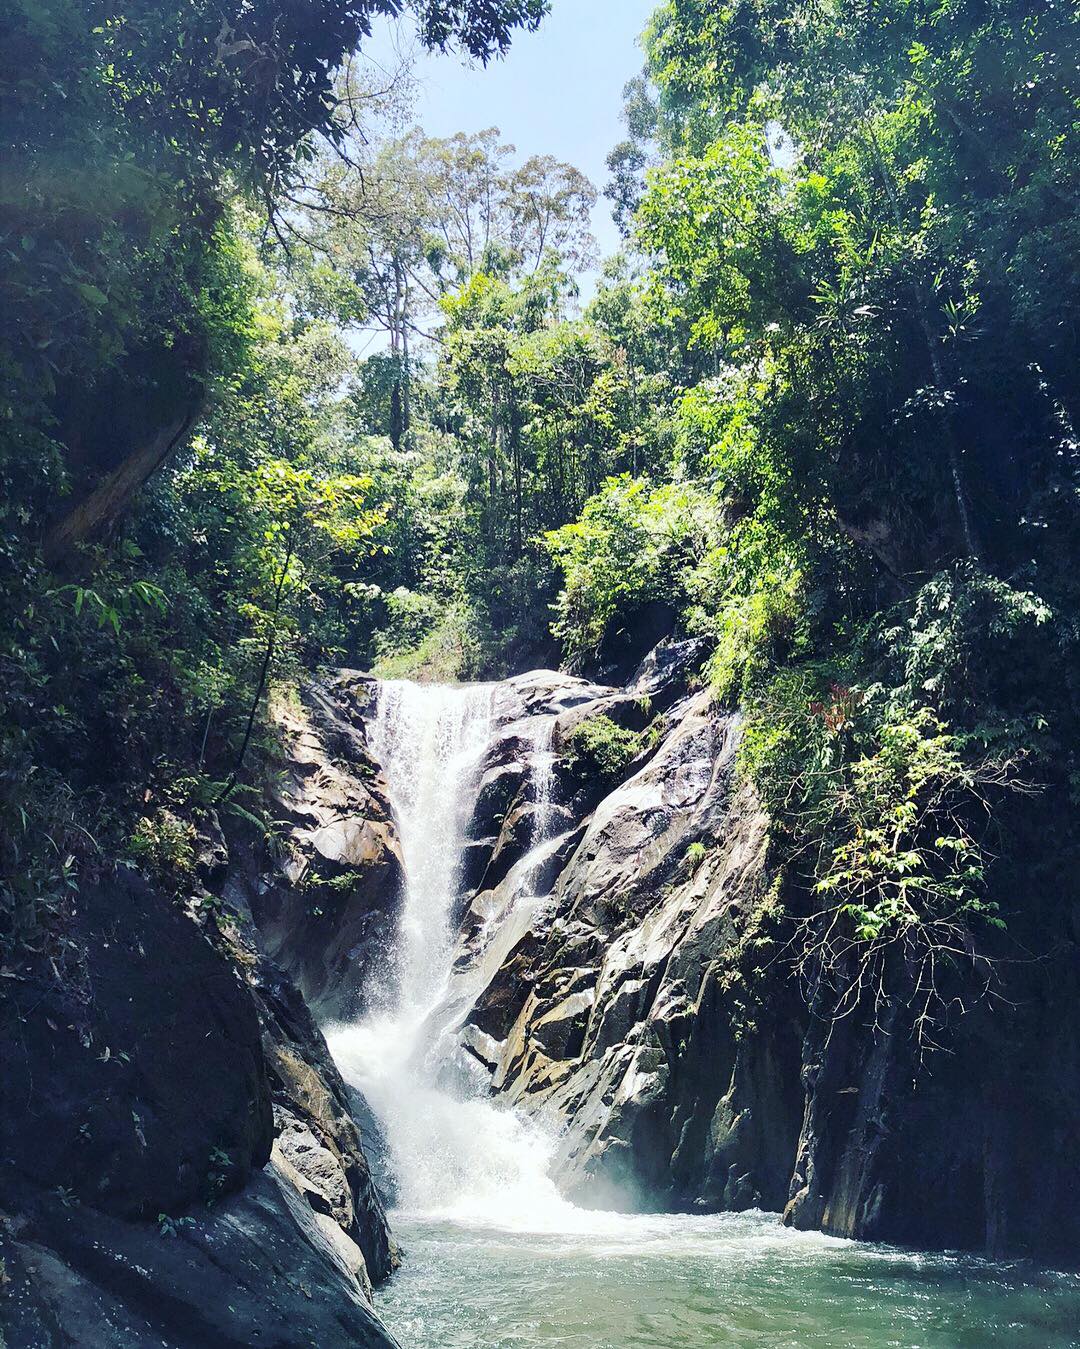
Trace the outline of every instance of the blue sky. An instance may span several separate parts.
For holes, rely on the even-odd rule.
[[[602,191],[607,176],[604,162],[609,149],[625,135],[620,119],[622,85],[641,69],[642,55],[637,40],[658,0],[553,0],[551,11],[535,34],[516,34],[508,56],[485,67],[469,67],[453,56],[420,56],[416,72],[420,85],[414,119],[430,134],[439,136],[497,126],[523,159],[532,154],[551,154],[576,166]],[[620,241],[603,196],[595,209],[593,226],[602,256],[615,251]],[[368,51],[376,57],[390,39],[384,32]]]

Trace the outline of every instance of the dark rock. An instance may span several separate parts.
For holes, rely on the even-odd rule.
[[[535,836],[536,826],[535,808],[530,804],[521,802],[505,818],[493,852],[481,882],[481,888],[487,890],[494,889],[505,879],[513,865],[526,854]]]
[[[276,1149],[301,1178],[300,1187],[316,1211],[331,1215],[344,1237],[359,1247],[366,1272],[363,1277],[377,1283],[387,1278],[399,1262],[382,1203],[371,1175],[364,1145],[354,1116],[355,1100],[342,1080],[322,1035],[294,984],[266,957],[257,962],[252,978],[263,1021],[265,1051],[273,1094],[277,1132]]]
[[[503,822],[513,803],[521,793],[528,779],[528,764],[525,758],[530,746],[516,736],[512,741],[502,741],[499,746],[500,754],[514,755],[503,762],[491,763],[490,757],[480,782],[476,802],[468,829],[468,835],[471,840],[491,839],[496,842]]]
[[[75,1344],[155,1346],[356,1344],[392,1345],[370,1311],[368,1269],[381,1278],[392,1267],[393,1253],[342,1085],[306,1008],[286,976],[253,958],[239,930],[210,942],[215,923],[202,924],[129,871],[81,885],[55,955],[23,961],[8,975],[0,1017],[0,1249],[9,1283],[0,1302],[6,1349]]]
[[[211,811],[202,823],[197,836],[195,867],[196,874],[202,885],[212,892],[218,892],[227,877],[229,858],[227,843],[216,812]]]
[[[462,854],[460,879],[463,895],[467,896],[476,891],[482,880],[498,841],[496,835],[491,837],[469,840],[465,843]],[[460,924],[464,920],[465,906],[455,917]]]
[[[678,616],[672,605],[656,599],[644,605],[607,633],[602,644],[597,663],[601,678],[609,684],[620,685],[628,683],[635,669],[648,653],[675,631]]]
[[[309,1349],[313,1345],[391,1349],[396,1343],[373,1314],[360,1281],[277,1166],[253,1175],[241,1193],[164,1229],[157,1223],[130,1223],[90,1208],[64,1205],[53,1195],[19,1184],[0,1185],[0,1254],[9,1281],[0,1300],[0,1320],[6,1349],[65,1349],[73,1344],[95,1349],[230,1349],[262,1344],[280,1349]]]
[[[384,783],[367,749],[361,714],[370,699],[370,682],[351,672],[342,672],[334,681],[306,689],[306,706],[281,710],[278,721],[281,749],[279,781],[270,795],[269,813],[285,827],[271,851],[258,840],[238,839],[226,894],[237,907],[250,911],[258,927],[262,946],[296,981],[307,1002],[323,1016],[353,1016],[391,981],[391,956],[403,886],[401,855]]]
[[[635,697],[648,699],[653,713],[663,712],[689,693],[709,649],[707,641],[701,638],[677,640],[669,639],[661,642],[648,653],[634,674],[629,686],[630,691]]]
[[[1080,965],[1061,948],[1044,962],[1014,961],[1001,973],[1002,1005],[975,1004],[951,1031],[948,1052],[919,1050],[912,1033],[914,998],[898,996],[885,1007],[861,1008],[843,1022],[812,1029],[804,1048],[806,1107],[785,1219],[798,1227],[818,1227],[838,1235],[931,1247],[943,1245],[979,1250],[995,1258],[1024,1255],[1074,1267],[1080,1260],[1080,1184],[1073,1161],[1080,1146],[1080,1050],[1069,1019],[1080,993]]]
[[[65,941],[81,954],[80,967],[60,982],[47,964],[27,979],[8,980],[0,1012],[0,1150],[5,1168],[126,1218],[178,1211],[206,1196],[212,1153],[228,1155],[231,1183],[238,1184],[268,1160],[274,1133],[271,1100],[255,1006],[237,971],[179,908],[131,873],[121,872],[81,889]]]
[[[486,987],[470,1013],[469,1022],[489,1036],[502,1040],[506,1038],[528,999],[535,976],[532,968],[534,955],[526,949],[519,947],[502,966],[495,977]]]

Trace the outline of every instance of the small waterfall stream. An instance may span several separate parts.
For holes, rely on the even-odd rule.
[[[384,767],[402,846],[406,883],[393,971],[382,1008],[358,1022],[327,1027],[329,1046],[344,1076],[364,1093],[386,1132],[401,1209],[412,1215],[477,1221],[500,1227],[557,1231],[572,1225],[578,1210],[561,1198],[546,1171],[553,1145],[532,1123],[486,1096],[465,1065],[450,1061],[454,1043],[440,1016],[449,986],[455,946],[454,911],[459,895],[462,848],[483,758],[493,730],[495,686],[450,687],[397,681],[380,684],[370,744]],[[551,725],[544,725],[537,743],[533,851],[547,842],[552,774]],[[524,867],[526,885],[533,868]]]
[[[1074,1349],[1080,1283],[1074,1275],[1038,1275],[953,1254],[923,1254],[792,1231],[767,1213],[625,1215],[582,1211],[561,1197],[547,1172],[554,1144],[533,1123],[491,1098],[459,1059],[457,1028],[481,970],[453,971],[462,848],[486,750],[497,733],[519,725],[498,726],[498,686],[454,688],[382,683],[370,738],[387,776],[404,855],[406,891],[383,1004],[357,1023],[327,1028],[327,1040],[343,1074],[364,1093],[385,1130],[398,1189],[393,1226],[406,1245],[407,1261],[377,1298],[378,1311],[408,1349],[534,1349],[540,1345],[617,1349],[710,1349],[717,1345],[815,1346],[896,1344],[904,1349],[953,1349],[960,1343],[1026,1349]],[[552,792],[551,718],[530,718],[519,727],[531,744],[533,816],[529,849],[498,888],[484,963],[498,960],[544,899],[539,866],[561,842]]]
[[[452,910],[457,897],[462,844],[482,756],[489,742],[494,691],[492,685],[454,688],[397,681],[380,685],[370,744],[386,773],[404,857],[407,885],[396,952],[398,983],[395,1003],[400,1017],[422,1024],[445,982],[453,947]]]
[[[533,778],[534,812],[530,843],[533,850],[547,841],[552,831],[553,815],[552,797],[554,782],[555,754],[553,746],[554,730],[557,716],[544,716],[540,727],[533,740]]]

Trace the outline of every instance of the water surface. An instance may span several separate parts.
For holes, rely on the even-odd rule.
[[[851,1349],[989,1349],[1059,1349],[1080,1346],[1080,1277],[954,1255],[920,1254],[784,1230],[773,1215],[752,1213],[709,1217],[582,1215],[574,1230],[527,1232],[456,1220],[396,1216],[395,1230],[406,1251],[406,1263],[376,1299],[377,1310],[405,1349],[709,1349],[715,1346]]]

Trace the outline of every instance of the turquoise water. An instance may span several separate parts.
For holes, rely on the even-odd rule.
[[[755,1213],[701,1217],[658,1215],[626,1217],[583,1214],[572,1232],[525,1232],[471,1223],[397,1216],[394,1228],[406,1252],[405,1264],[376,1299],[377,1310],[405,1349],[710,1349],[717,1346],[933,1349],[1061,1349],[1080,1345],[1080,1276],[1043,1272],[1026,1265],[1000,1265],[959,1255],[921,1254],[784,1230],[774,1215]]]
[[[376,1307],[405,1349],[711,1349],[715,1346],[935,1349],[1080,1349],[1080,1278],[941,1255],[922,1255],[788,1231],[773,1215],[627,1216],[581,1211],[560,1194],[551,1172],[559,1140],[472,1080],[454,1053],[464,1008],[518,939],[523,905],[532,905],[530,853],[519,863],[496,931],[478,966],[479,984],[455,978],[456,918],[465,820],[499,713],[496,686],[456,688],[393,682],[380,684],[370,743],[384,768],[401,840],[406,883],[396,955],[400,978],[395,999],[358,1022],[327,1027],[328,1042],[344,1077],[364,1095],[381,1121],[401,1211],[392,1220],[407,1259],[377,1299]],[[515,723],[533,748],[534,799],[546,800],[552,711]],[[541,828],[534,850],[548,846]]]

